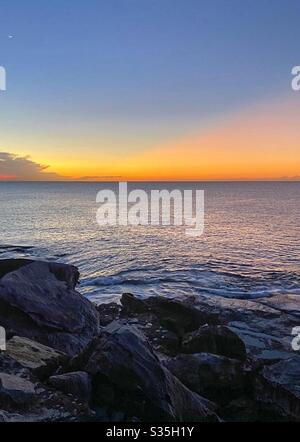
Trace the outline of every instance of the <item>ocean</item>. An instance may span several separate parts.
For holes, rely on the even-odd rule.
[[[81,276],[79,291],[97,303],[115,301],[125,291],[143,297],[154,295],[172,296],[205,294],[213,296],[248,299],[279,294],[300,294],[300,182],[221,182],[129,183],[129,189],[143,189],[148,192],[153,189],[197,189],[205,191],[205,223],[203,236],[191,237],[185,235],[185,226],[99,226],[96,221],[96,213],[99,205],[96,201],[97,191],[104,189],[117,189],[118,183],[46,182],[0,182],[0,259],[21,257],[70,263],[78,266]]]

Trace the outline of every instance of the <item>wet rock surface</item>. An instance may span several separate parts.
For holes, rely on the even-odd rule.
[[[0,280],[0,324],[7,329],[9,333],[35,340],[68,354],[75,354],[83,348],[99,331],[99,320],[96,308],[87,300],[74,290],[73,286],[78,277],[78,271],[75,267],[43,262],[29,262],[17,269],[4,275]],[[7,262],[3,265],[7,270]],[[3,266],[0,261],[0,268]]]
[[[45,421],[197,421],[300,421],[300,354],[291,349],[292,329],[299,326],[299,297],[278,295],[263,299],[241,300],[203,295],[170,299],[155,297],[141,299],[127,293],[122,296],[120,304],[111,303],[94,306],[74,289],[80,275],[75,267],[58,264],[18,260],[4,260],[0,265],[0,324],[8,330],[7,350],[0,352],[0,422]]]

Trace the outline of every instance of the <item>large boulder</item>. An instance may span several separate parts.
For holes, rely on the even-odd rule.
[[[278,295],[253,299],[228,299],[223,297],[200,295],[193,298],[187,298],[183,301],[189,303],[203,312],[213,312],[242,340],[245,345],[247,357],[251,364],[253,380],[252,386],[253,398],[256,404],[255,409],[259,411],[258,402],[264,411],[260,413],[260,419],[265,419],[266,411],[270,409],[271,415],[267,417],[272,420],[282,418],[300,420],[300,395],[299,378],[300,356],[293,351],[291,343],[293,339],[292,332],[293,328],[299,326],[300,295]]]
[[[204,325],[197,330],[185,336],[182,342],[182,352],[185,353],[202,353],[200,352],[210,353],[243,360],[246,359],[246,349],[242,340],[226,326],[216,325]]]
[[[67,286],[74,289],[79,280],[80,275],[78,269],[74,266],[61,263],[52,262],[48,262],[47,264],[50,271],[55,275],[57,279],[66,282]],[[15,271],[25,266],[34,262],[33,260],[27,259],[4,259],[0,261],[0,279],[7,274]]]
[[[218,319],[217,315],[213,314],[210,312],[204,312],[184,303],[174,300],[161,297],[151,297],[145,301],[145,302],[148,307],[157,317],[162,325],[179,336],[181,337],[186,333],[194,330],[207,323],[213,324],[217,323]]]
[[[11,272],[5,273],[0,280],[0,324],[8,330],[10,334],[29,338],[73,356],[84,348],[99,331],[99,319],[97,310],[90,302],[73,289],[78,277],[78,271],[76,267],[63,265],[57,263],[33,262],[29,261]],[[7,263],[0,264],[0,269],[3,264],[7,271]]]
[[[148,307],[146,302],[141,299],[140,299],[129,293],[124,293],[121,298],[120,301],[123,307],[123,311],[128,315],[133,314],[141,314],[149,312],[149,307]]]
[[[279,362],[273,364],[264,366],[258,376],[256,376],[254,386],[254,394],[256,399],[272,407],[276,406],[283,414],[296,420],[300,421],[300,356],[297,354],[293,354],[288,359],[277,361]]]
[[[109,325],[102,334],[91,343],[86,350],[72,360],[72,369],[83,370],[92,376],[93,389],[92,398],[94,405],[108,408],[112,410],[118,410],[124,413],[126,419],[138,418],[143,421],[213,421],[218,419],[213,411],[214,407],[212,403],[189,390],[163,366],[144,337],[137,329],[115,322]]]
[[[190,389],[200,394],[217,403],[222,405],[247,393],[247,388],[251,386],[248,385],[246,372],[241,361],[225,357],[207,353],[198,353],[196,354],[181,354],[174,358],[168,358],[164,363],[167,368],[185,385]]]

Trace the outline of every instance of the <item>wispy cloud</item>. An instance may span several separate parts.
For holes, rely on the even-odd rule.
[[[50,180],[61,180],[66,178],[56,173],[46,171],[50,167],[33,161],[29,156],[18,156],[18,155],[6,152],[0,152],[0,180],[16,180],[23,181],[34,180],[32,181],[39,180],[45,181]]]

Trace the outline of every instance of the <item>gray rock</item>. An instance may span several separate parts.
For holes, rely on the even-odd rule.
[[[0,410],[0,423],[3,422],[20,422],[24,419],[22,415],[14,413],[10,413],[6,411],[2,410]]]
[[[191,390],[196,392],[219,404],[224,404],[235,398],[239,397],[246,394],[248,385],[247,380],[247,372],[244,370],[243,365],[240,361],[222,356],[218,356],[213,354],[203,353],[199,354],[181,354],[174,358],[168,358],[164,363],[169,370],[173,374],[185,385]]]
[[[225,326],[206,325],[201,327],[197,330],[185,336],[182,342],[182,346],[181,351],[184,353],[200,353],[202,352],[215,354],[243,360],[246,358],[246,349],[242,340],[233,332]]]
[[[66,283],[68,287],[74,289],[79,279],[79,273],[78,269],[74,266],[60,263],[50,262],[49,261],[48,266],[50,271],[54,274],[57,279]],[[0,279],[4,276],[9,273],[14,272],[27,265],[35,262],[29,259],[5,259],[0,261]]]
[[[35,385],[31,382],[18,376],[5,373],[0,373],[0,404],[7,405],[27,406],[33,403],[35,399]]]
[[[291,346],[291,332],[293,327],[299,325],[299,320],[293,313],[297,307],[300,312],[300,297],[286,295],[280,297],[280,303],[276,301],[276,308],[274,308],[275,297],[254,299],[255,300],[239,299],[229,299],[218,296],[214,296],[198,295],[200,296],[186,298],[185,301],[191,303],[202,312],[211,312],[217,314],[220,320],[224,323],[235,333],[241,338],[245,345],[247,353],[251,360],[259,365],[268,364],[289,357],[292,351]],[[279,299],[278,295],[275,299]]]
[[[0,280],[0,323],[7,329],[12,330],[14,334],[32,339],[71,355],[76,354],[85,347],[98,332],[99,328],[99,319],[97,310],[91,303],[72,288],[76,280],[78,271],[75,267],[43,262],[31,262],[12,272],[5,274]]]
[[[2,259],[4,260],[0,260],[0,279],[7,274],[15,271],[26,265],[27,265],[33,262],[32,260],[26,259]]]
[[[299,299],[299,295],[294,295],[288,294],[286,295],[274,295],[270,297],[258,299],[257,302],[261,304],[269,307],[282,313],[287,313],[290,315],[295,316],[299,321],[300,317],[300,313],[299,306],[300,302]]]
[[[91,379],[89,375],[85,372],[73,372],[60,375],[53,376],[49,378],[49,384],[56,389],[68,394],[71,394],[88,403],[91,397],[92,387]]]
[[[106,326],[115,320],[119,318],[121,309],[122,309],[121,305],[112,302],[110,303],[106,303],[97,305],[96,307],[99,314],[100,326],[106,327],[104,326]]]
[[[255,397],[257,400],[272,406],[274,405],[282,411],[282,414],[293,418],[296,420],[300,420],[300,355],[294,354],[289,359],[283,360],[273,364],[264,366],[259,375],[255,378],[254,389]]]
[[[146,313],[150,310],[146,303],[142,300],[129,293],[124,293],[122,296],[120,301],[123,307],[123,311],[128,314],[141,314]]]
[[[162,325],[181,337],[186,333],[197,329],[201,325],[208,323],[215,324],[218,319],[216,315],[209,312],[203,312],[187,304],[175,300],[159,297],[151,297],[145,301],[147,305],[158,318]]]
[[[16,336],[8,341],[7,346],[6,354],[16,361],[22,366],[30,370],[31,373],[42,379],[48,377],[57,370],[59,366],[66,363],[67,359],[67,355],[63,353],[26,338]]]
[[[72,361],[73,367],[88,372],[93,378],[93,402],[97,405],[110,407],[110,409],[124,412],[127,418],[137,417],[144,421],[202,421],[217,420],[212,403],[189,390],[166,369],[161,363],[151,347],[140,332],[134,327],[129,327],[116,322],[109,325],[102,334],[91,343],[88,348]]]

